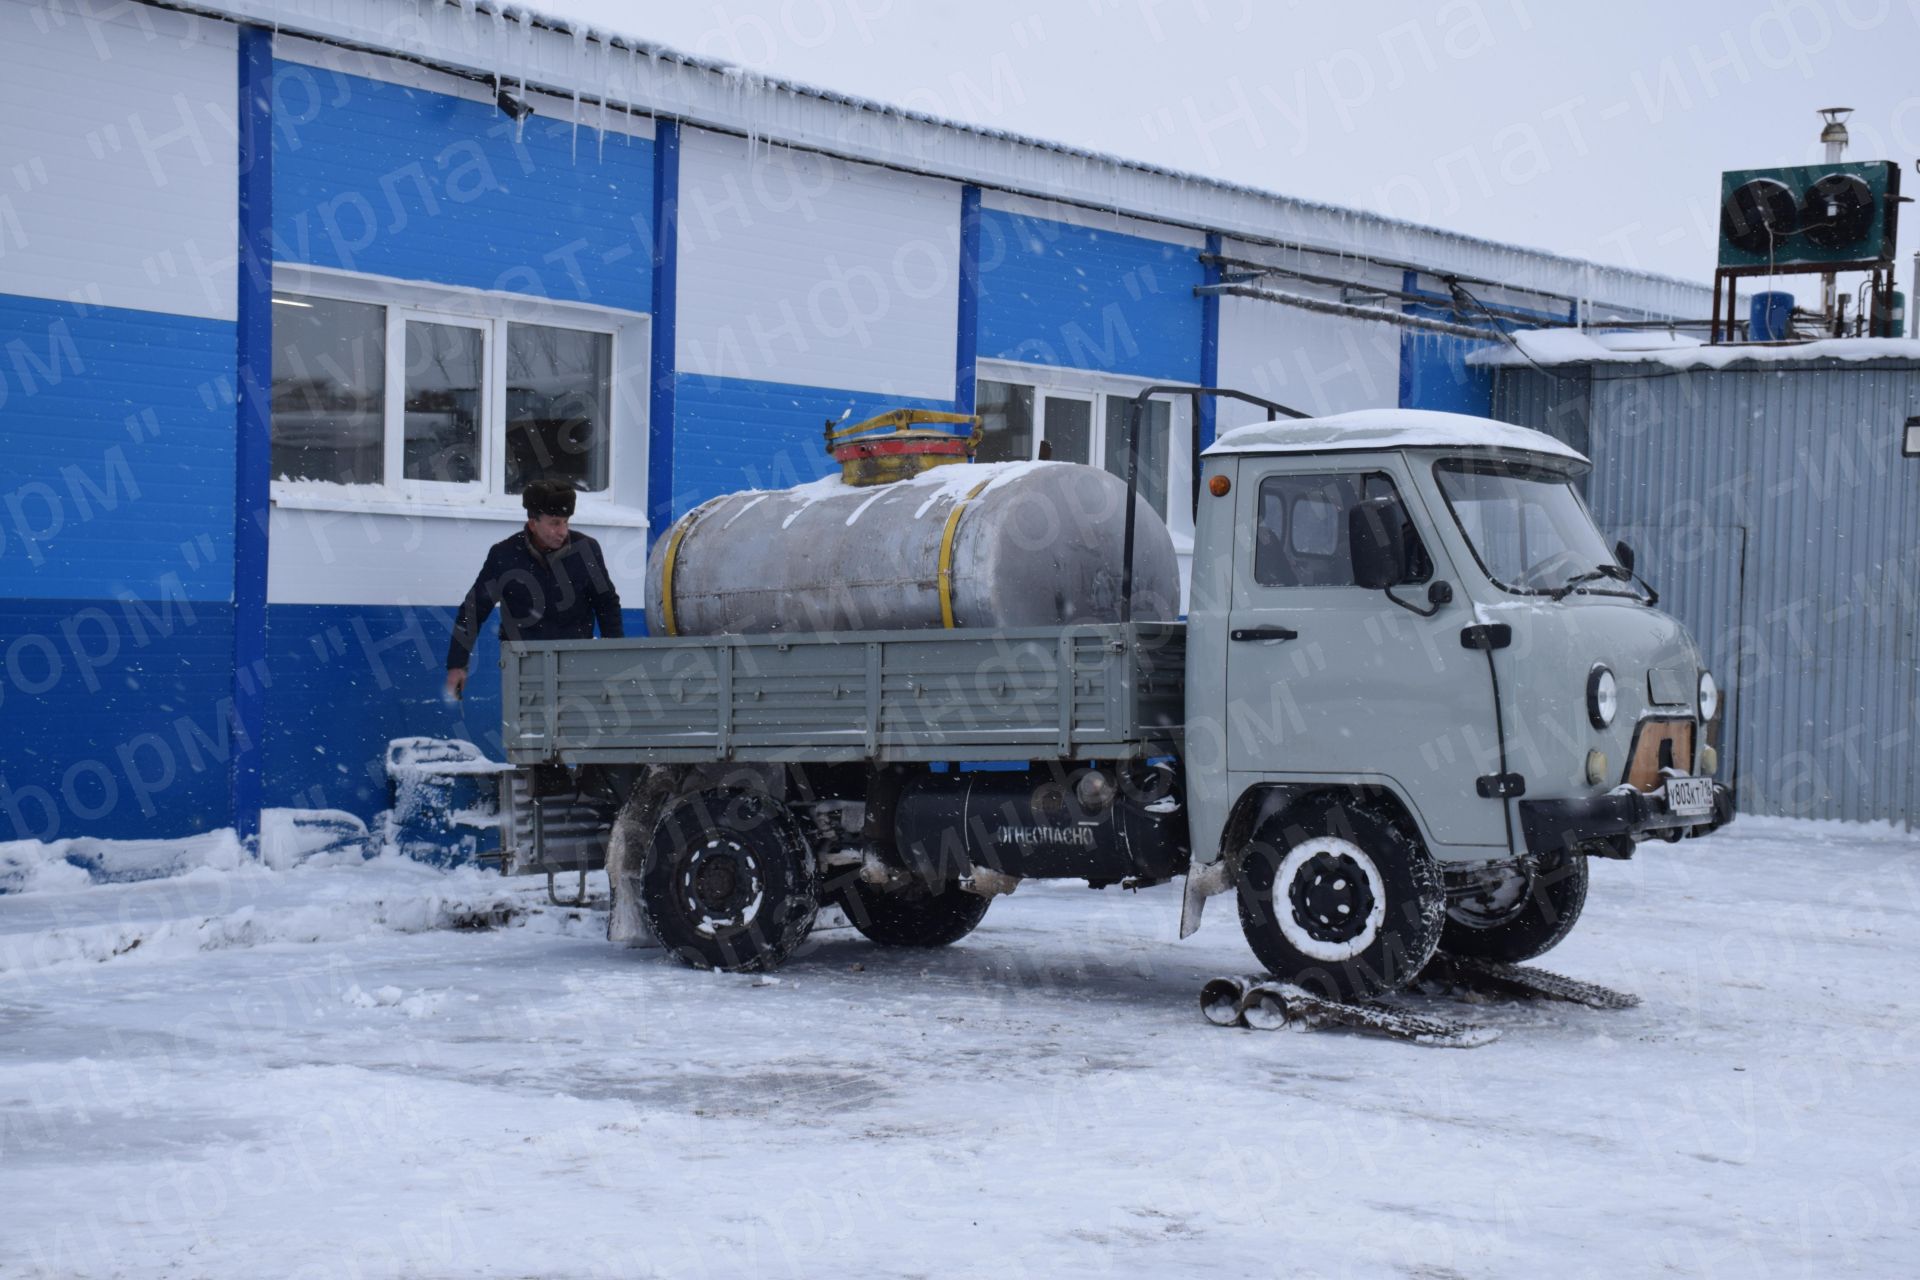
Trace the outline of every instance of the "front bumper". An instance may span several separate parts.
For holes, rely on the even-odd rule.
[[[1520,800],[1518,806],[1526,849],[1536,855],[1568,851],[1615,857],[1630,857],[1635,842],[1657,834],[1674,840],[1682,836],[1706,834],[1734,820],[1734,796],[1730,788],[1716,782],[1713,789],[1713,808],[1711,814],[1677,815],[1668,810],[1663,796],[1625,789],[1598,796],[1551,800]]]

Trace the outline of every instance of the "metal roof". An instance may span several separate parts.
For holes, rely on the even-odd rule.
[[[1238,237],[1348,256],[1391,256],[1435,270],[1657,316],[1690,315],[1705,307],[1710,295],[1701,285],[1644,271],[1612,267],[1292,197],[999,130],[988,129],[755,73],[637,39],[487,0],[186,0],[171,7],[247,22],[369,53],[386,53],[472,77],[499,78],[598,105],[604,97],[618,108],[951,180]]]

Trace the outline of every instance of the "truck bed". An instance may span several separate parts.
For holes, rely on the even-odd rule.
[[[529,642],[502,646],[504,750],[512,763],[658,763],[726,760],[796,762],[1082,759],[1136,758],[1175,752],[1184,718],[1185,628],[1181,623],[1147,622],[1004,630],[938,630]]]

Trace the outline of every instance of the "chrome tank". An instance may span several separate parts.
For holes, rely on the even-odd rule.
[[[681,518],[654,546],[647,573],[648,626],[655,634],[753,634],[818,631],[1046,626],[1119,620],[1126,487],[1122,480],[1098,468],[1059,461],[945,465],[883,486],[849,487],[837,476],[787,490],[725,494]],[[1167,526],[1145,501],[1136,497],[1135,620],[1166,620],[1178,616],[1180,578]],[[662,588],[669,556],[672,562],[671,612]]]

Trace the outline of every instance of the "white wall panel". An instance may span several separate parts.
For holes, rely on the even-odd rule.
[[[71,6],[0,0],[0,255],[0,293],[232,320],[236,304],[237,139],[237,49],[235,28],[228,23],[139,5]]]
[[[276,36],[274,47],[275,58],[335,73],[373,79],[414,89],[491,104],[497,96],[493,86],[373,52],[283,34]],[[560,95],[514,86],[515,95],[523,96],[543,119],[577,123],[583,131],[581,143],[591,145],[589,130],[604,129],[607,133],[650,139],[655,136],[654,120],[612,104],[631,101],[625,81],[634,73],[626,60],[607,56],[605,94],[608,104],[603,112],[600,96],[577,103]],[[331,86],[321,86],[322,92],[331,92]]]
[[[1223,386],[1246,390],[1313,414],[1339,413],[1362,408],[1393,407],[1398,403],[1400,329],[1387,323],[1338,318],[1264,301],[1228,296],[1221,299],[1219,377]],[[1219,422],[1222,429],[1255,412],[1222,403]],[[1308,292],[1290,282],[1282,282],[1289,291]]]
[[[954,396],[960,188],[951,184],[689,128],[683,136],[680,183],[677,366],[684,373],[939,399]]]
[[[510,512],[494,518],[406,515],[375,511],[297,509],[275,506],[270,529],[269,602],[275,604],[458,606],[477,575],[489,546],[519,529],[524,519]],[[600,525],[584,510],[573,526],[599,540],[624,608],[644,608],[646,529],[638,524]]]
[[[1311,413],[1322,414],[1398,405],[1401,340],[1403,330],[1393,324],[1337,317],[1269,301],[1223,295],[1218,370],[1223,385],[1245,389]],[[1351,281],[1355,287],[1401,288],[1401,271],[1320,255],[1291,253],[1228,239],[1222,249],[1227,256]],[[1399,309],[1398,300],[1358,294],[1344,295],[1342,288],[1276,274],[1251,282],[1260,289],[1336,302],[1346,300],[1386,309]],[[1235,409],[1222,405],[1220,423],[1223,429],[1237,421]]]

